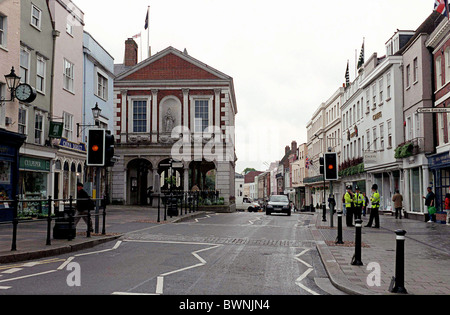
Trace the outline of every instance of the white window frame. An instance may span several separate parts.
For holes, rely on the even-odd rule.
[[[64,58],[63,71],[63,88],[67,91],[74,93],[74,74],[75,64]],[[67,73],[66,69],[70,69],[69,73]]]
[[[445,56],[445,79],[446,83],[450,82],[450,47],[447,47],[444,54]]]
[[[36,89],[37,91],[43,93],[41,94],[45,94],[46,86],[46,71],[47,63],[45,59],[41,56],[37,56],[36,63]],[[39,64],[42,63],[43,65],[43,73],[39,73]],[[41,85],[40,83],[41,81],[42,83]]]
[[[384,97],[384,79],[385,78],[381,77],[378,82],[379,84],[379,104],[380,106],[383,105]]]
[[[7,33],[7,28],[8,22],[7,24],[8,19],[7,16],[0,14],[0,22],[1,20],[0,27],[0,47],[7,49],[7,37],[8,31]]]
[[[20,53],[20,72],[19,76],[21,77],[21,83],[28,83],[30,82],[30,78],[31,58],[31,54],[29,50],[25,47],[21,46]],[[28,60],[27,65],[23,64],[22,61],[22,53],[27,54],[28,58]],[[23,74],[22,70],[23,68],[25,72]]]
[[[388,147],[387,147],[388,149],[392,148],[392,120],[388,120],[387,123],[388,140]]]
[[[44,134],[45,126],[44,115],[42,112],[36,111],[35,114],[34,136],[34,143],[39,145],[43,145],[44,141]],[[38,117],[40,117],[40,121],[41,123],[40,130],[37,125],[38,121]],[[39,137],[36,137],[37,132],[41,133]]]
[[[213,102],[214,96],[212,95],[210,96],[190,96],[191,108],[191,128],[194,133],[199,134],[204,132],[206,130],[198,131],[197,130],[197,124],[195,116],[196,110],[196,101],[207,101],[208,103],[208,126],[211,127],[213,126],[213,114],[214,116],[213,107]],[[215,118],[218,119],[222,119],[219,117]],[[221,122],[217,122],[219,126],[219,124]]]
[[[0,82],[0,127],[5,128],[6,122],[5,123],[6,113],[6,103],[2,101],[5,99],[6,99],[6,84]]]
[[[131,133],[142,134],[146,134],[150,133],[150,122],[151,118],[150,114],[151,100],[147,98],[135,98],[131,99],[130,103],[131,111],[130,109],[131,114],[130,121],[130,131]],[[134,103],[136,102],[146,102],[146,113],[145,111],[146,117],[146,122],[145,126],[146,130],[144,131],[135,131],[134,128]]]
[[[106,101],[108,100],[108,90],[109,80],[107,74],[102,71],[96,67],[94,83],[95,85],[94,87],[95,95],[102,99]],[[103,91],[100,91],[101,77],[104,81],[104,84],[102,85]]]
[[[72,141],[73,139],[73,116],[72,114],[67,112],[63,112],[63,138],[67,139],[68,141]]]
[[[31,10],[31,17],[30,24],[38,30],[40,31],[41,30],[42,16],[42,10],[33,4],[32,3]],[[34,11],[35,9],[38,13],[38,17],[34,15]],[[34,19],[36,19],[37,24],[33,23],[35,22]]]
[[[386,101],[389,101],[391,98],[391,83],[392,77],[391,72],[388,72],[386,76],[387,80],[386,79],[387,83],[386,82],[387,86],[387,90],[386,88],[387,93],[386,97]]]
[[[442,80],[442,57],[440,56],[439,55],[436,59],[436,89],[440,89],[443,85]]]
[[[384,150],[384,123],[382,123],[379,125],[380,129],[380,149],[383,150]]]
[[[19,107],[18,122],[18,133],[25,135],[27,135],[28,130],[27,125],[28,127],[28,110],[25,106],[21,106]],[[23,112],[22,121],[20,113]]]
[[[416,56],[413,61],[413,84],[414,84],[418,83],[419,77],[418,59]]]

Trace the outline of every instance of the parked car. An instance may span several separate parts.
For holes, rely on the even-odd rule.
[[[236,210],[240,211],[244,211],[246,210],[249,212],[258,212],[261,208],[262,207],[258,204],[260,203],[254,202],[251,198],[245,197],[241,198],[237,198],[236,203]]]
[[[283,195],[272,195],[269,200],[266,206],[266,215],[270,215],[273,213],[286,213],[289,217],[291,214],[291,209],[289,200],[287,196]]]

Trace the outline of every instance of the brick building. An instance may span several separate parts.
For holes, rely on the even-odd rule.
[[[230,198],[234,193],[235,164],[234,127],[237,110],[233,79],[229,76],[191,57],[185,49],[183,53],[171,46],[137,64],[138,46],[134,40],[128,39],[125,43],[125,53],[124,64],[115,65],[116,80],[114,86],[116,153],[119,159],[112,171],[113,180],[112,195],[113,201],[128,204],[147,204],[147,191],[149,187],[154,191],[168,189],[167,178],[176,179],[176,189],[187,191],[194,186],[205,189],[205,176],[215,174],[215,188],[225,200],[225,204],[230,205]]]

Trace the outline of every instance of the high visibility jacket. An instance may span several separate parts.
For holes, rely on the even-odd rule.
[[[355,193],[354,196],[353,203],[354,201],[355,206],[362,207],[366,206],[365,205],[365,197],[360,193]]]
[[[372,196],[371,199],[372,208],[379,208],[380,204],[380,195],[377,190]]]
[[[344,206],[347,208],[351,208],[353,205],[353,199],[351,195],[347,192],[346,193],[344,196]]]

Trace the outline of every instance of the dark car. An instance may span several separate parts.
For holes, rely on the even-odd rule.
[[[274,195],[272,196],[271,196],[266,206],[266,215],[270,215],[273,213],[286,213],[289,217],[291,214],[291,209],[289,200],[287,196],[283,195]]]

